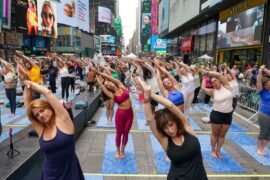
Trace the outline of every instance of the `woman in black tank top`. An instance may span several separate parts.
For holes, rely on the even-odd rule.
[[[198,140],[183,113],[172,102],[165,98],[161,96],[151,93],[151,87],[144,82],[139,78],[138,80],[141,84],[144,92],[145,104],[145,112],[148,123],[153,133],[170,159],[171,161],[171,165],[167,179],[170,180],[179,180],[183,179],[188,180],[206,180],[207,178],[206,172],[203,163],[201,151],[200,144]],[[159,110],[153,114],[151,109],[150,98],[165,106],[166,109]]]

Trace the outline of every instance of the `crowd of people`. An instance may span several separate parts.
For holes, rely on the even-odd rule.
[[[110,58],[103,62],[95,60],[54,55],[46,60],[40,59],[34,60],[20,53],[16,53],[13,58],[16,66],[2,59],[0,73],[4,78],[6,95],[10,103],[11,116],[16,114],[16,74],[21,85],[24,90],[24,103],[30,120],[39,137],[40,146],[46,156],[43,172],[43,178],[53,177],[57,179],[83,179],[82,173],[78,159],[75,153],[74,126],[66,110],[55,96],[57,75],[61,77],[62,99],[66,102],[70,102],[69,92],[75,90],[75,80],[76,76],[87,82],[90,91],[99,86],[101,90],[106,110],[108,124],[115,123],[116,131],[115,145],[116,149],[115,158],[120,159],[125,158],[125,147],[128,141],[128,137],[133,121],[134,115],[131,94],[138,94],[137,99],[144,108],[146,117],[145,122],[150,128],[167,155],[167,160],[171,162],[168,179],[177,179],[181,177],[188,177],[198,179],[208,179],[203,164],[200,143],[189,123],[189,111],[197,106],[200,89],[205,93],[204,102],[206,106],[214,104],[210,116],[212,157],[222,159],[221,148],[225,141],[226,134],[231,125],[234,111],[236,107],[239,94],[239,86],[238,82],[240,74],[235,66],[230,69],[225,63],[219,66],[208,67],[196,65],[187,65],[179,59],[168,61],[157,58],[141,59]],[[246,77],[249,71],[256,76],[255,82],[251,79],[247,83],[255,84],[261,97],[261,105],[259,111],[259,118],[260,132],[258,138],[257,153],[262,156],[267,155],[265,148],[270,138],[270,89],[270,71],[265,66],[261,66],[257,72],[247,69]],[[114,108],[115,102],[118,106],[114,119]],[[164,109],[156,109],[159,104],[163,105]],[[40,93],[44,96],[45,100],[40,100]],[[49,80],[49,91],[46,85]],[[82,75],[85,69],[85,77]]]

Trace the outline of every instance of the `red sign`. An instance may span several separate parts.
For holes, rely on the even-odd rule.
[[[184,52],[192,51],[193,49],[193,37],[191,36],[192,37],[182,38],[181,41],[181,51]]]

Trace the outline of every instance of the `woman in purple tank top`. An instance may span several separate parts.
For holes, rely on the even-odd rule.
[[[36,131],[39,137],[40,148],[45,154],[45,158],[44,165],[42,169],[42,175],[41,179],[48,180],[46,179],[55,180],[79,180],[84,179],[83,173],[80,166],[77,156],[75,152],[75,145],[74,128],[73,123],[68,113],[64,107],[60,102],[57,97],[54,96],[51,91],[33,82],[25,80],[24,83],[27,88],[25,89],[24,94],[24,102],[27,112],[28,117],[31,122],[33,127]],[[32,102],[32,91],[42,94],[47,100],[37,99]]]

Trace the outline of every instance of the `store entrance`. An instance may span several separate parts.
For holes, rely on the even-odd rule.
[[[253,49],[245,49],[231,50],[233,49],[227,50],[219,50],[218,53],[218,64],[227,63],[228,66],[231,67],[236,64],[240,71],[243,71],[247,65],[253,66],[254,64],[260,65],[262,61],[261,56],[261,48],[255,48]]]

